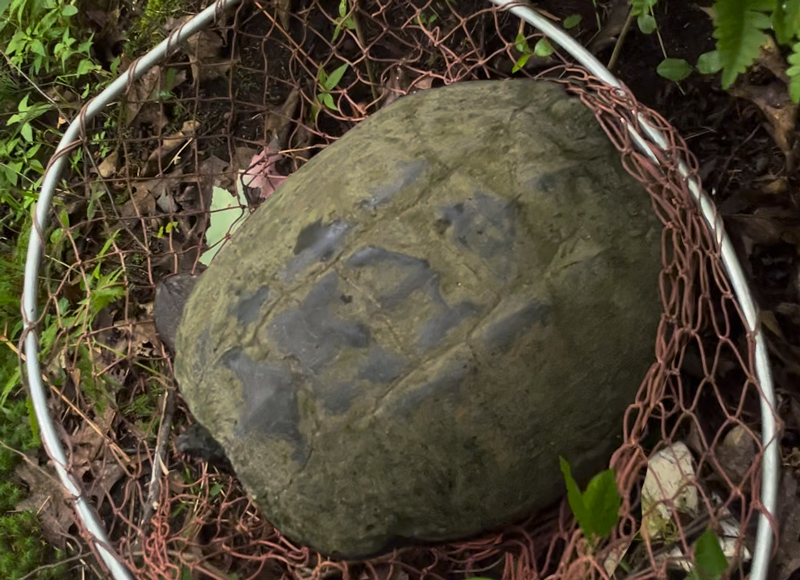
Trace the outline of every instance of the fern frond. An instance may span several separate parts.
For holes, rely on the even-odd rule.
[[[785,0],[778,3],[772,15],[772,23],[778,43],[782,45],[788,45],[796,36],[800,36],[800,0]]]
[[[794,104],[800,102],[800,41],[793,46],[792,52],[787,59],[790,66],[787,71],[790,80],[789,85],[791,99]]]
[[[745,71],[759,56],[759,50],[766,37],[765,30],[771,27],[770,16],[764,12],[774,11],[777,0],[715,0],[714,9],[716,15],[714,37],[717,41],[717,48],[722,66],[722,87],[728,90],[739,74]]]

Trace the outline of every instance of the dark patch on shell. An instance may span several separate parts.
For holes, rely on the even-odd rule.
[[[332,313],[332,308],[340,299],[338,274],[334,271],[327,274],[313,285],[302,303],[297,306],[287,308],[274,318],[266,330],[270,344],[280,345],[281,355],[295,357],[304,368],[318,374],[329,362],[333,360],[346,348],[365,349],[370,343],[370,331],[365,325],[340,318]]]
[[[235,374],[241,386],[243,401],[239,422],[236,429],[237,436],[253,431],[258,431],[270,436],[283,438],[294,446],[296,460],[301,461],[307,454],[306,441],[299,429],[299,412],[296,391],[293,378],[287,366],[277,367],[267,363],[253,360],[242,349],[230,350],[224,355],[221,362]]]

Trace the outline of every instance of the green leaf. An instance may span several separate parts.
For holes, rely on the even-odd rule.
[[[568,30],[573,28],[581,22],[582,18],[581,14],[573,14],[568,16],[564,19],[562,24],[564,28]]]
[[[719,544],[719,540],[713,530],[708,529],[698,540],[695,546],[694,557],[695,555],[695,566],[689,578],[691,580],[721,580],[728,567],[728,562]]]
[[[530,49],[525,36],[520,32],[517,36],[515,40],[515,47],[519,52],[524,53],[529,53]]]
[[[652,9],[656,4],[658,0],[631,0],[631,14],[634,16],[640,16],[645,15],[651,13]]]
[[[211,213],[209,217],[210,224],[205,234],[206,243],[210,248],[200,256],[200,263],[208,265],[222,246],[221,242],[241,225],[245,216],[242,206],[246,206],[246,200],[241,192],[238,199],[226,190],[219,187],[212,187]]]
[[[70,17],[78,13],[78,8],[72,5],[64,5],[61,12],[62,16],[66,17]]]
[[[657,73],[664,78],[677,82],[682,80],[689,76],[693,70],[690,64],[683,59],[666,58],[657,66]]]
[[[714,74],[720,71],[722,66],[720,60],[719,53],[716,51],[710,51],[699,55],[697,62],[697,70],[702,74]]]
[[[519,71],[523,67],[524,67],[527,62],[532,55],[530,53],[526,53],[521,56],[516,62],[512,68],[512,73]]]
[[[77,75],[80,76],[86,74],[95,70],[99,69],[99,66],[95,64],[95,63],[88,59],[83,59],[79,63],[77,71]]]
[[[583,497],[577,484],[571,474],[571,467],[565,458],[560,457],[560,467],[566,484],[568,496],[568,502],[572,511],[582,528],[583,528],[582,521],[588,521],[590,515],[584,503]]]
[[[572,477],[569,464],[564,458],[560,456],[560,467],[566,483],[569,504],[583,532],[590,540],[607,537],[619,521],[619,511],[621,504],[621,498],[618,491],[614,472],[610,469],[602,472],[592,478],[585,492],[581,494],[579,487]]]
[[[329,91],[336,87],[342,78],[349,65],[346,63],[336,69],[329,75],[327,79],[323,84],[324,88]]]
[[[794,38],[800,34],[800,0],[786,0],[778,2],[772,14],[772,25],[775,32],[778,43],[782,45],[787,45],[791,43]]]
[[[38,38],[31,41],[30,47],[31,51],[41,56],[45,57],[47,56],[47,52],[45,48],[43,43]]]
[[[339,25],[337,25],[334,30],[334,32],[332,38],[332,42],[335,42],[340,34],[342,29]]]
[[[759,49],[766,39],[765,30],[771,27],[770,18],[763,12],[775,10],[776,0],[716,0],[713,6],[716,16],[713,35],[716,40],[722,66],[722,87],[728,90],[740,73],[745,72],[759,55]]]
[[[552,46],[546,38],[541,38],[536,44],[534,48],[534,55],[541,57],[547,57],[553,54],[554,50]]]
[[[642,33],[646,34],[650,34],[654,32],[657,28],[657,24],[655,19],[652,15],[648,14],[644,14],[637,17],[637,23],[639,28]]]
[[[28,123],[24,123],[21,127],[20,131],[23,138],[29,143],[33,141],[33,133],[31,125]]]
[[[590,535],[593,534],[601,538],[607,537],[618,523],[621,500],[616,483],[616,478],[613,470],[605,470],[592,479],[583,495],[584,504],[591,513],[590,522],[585,526],[589,531]]]
[[[339,6],[339,12],[340,18],[344,18],[347,14],[348,11],[347,0],[341,0]]]
[[[335,103],[333,98],[330,93],[325,93],[321,95],[322,102],[325,106],[334,111],[338,111],[339,110]]]
[[[794,104],[800,102],[800,41],[793,46],[793,51],[788,57],[788,63],[793,66],[788,67],[787,74],[790,79],[789,87],[791,99]]]

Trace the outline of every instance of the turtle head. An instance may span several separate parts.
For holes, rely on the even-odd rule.
[[[183,314],[184,308],[200,276],[189,274],[175,274],[166,277],[157,285],[154,306],[155,326],[162,340],[173,353],[175,352],[175,344],[177,333]]]

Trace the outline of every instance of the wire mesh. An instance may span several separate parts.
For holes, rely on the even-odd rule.
[[[39,233],[48,250],[43,263],[47,293],[42,320],[52,335],[40,335],[44,376],[51,393],[50,408],[70,453],[57,465],[82,482],[121,561],[139,578],[181,578],[192,572],[215,578],[342,578],[375,579],[488,577],[505,579],[609,578],[623,550],[628,549],[626,578],[662,578],[692,559],[692,543],[709,526],[722,531],[731,520],[737,533],[730,533],[733,575],[746,576],[754,547],[749,532],[765,509],[760,500],[764,418],[759,410],[763,397],[755,372],[755,343],[721,261],[718,247],[677,164],[682,159],[695,174],[697,164],[683,141],[663,118],[580,68],[558,64],[558,60],[531,58],[521,74],[558,81],[588,106],[621,154],[625,168],[649,190],[654,210],[664,224],[661,287],[664,313],[655,348],[656,359],[627,415],[623,442],[611,461],[624,502],[621,521],[609,540],[594,548],[572,520],[568,504],[473,541],[403,550],[369,562],[336,562],[291,543],[265,521],[229,472],[181,455],[170,430],[180,431],[192,420],[172,385],[170,360],[153,327],[152,308],[155,284],[168,273],[200,271],[214,187],[234,189],[238,179],[254,172],[264,177],[259,192],[248,191],[251,210],[284,178],[366,116],[406,93],[467,80],[508,78],[520,56],[520,34],[531,47],[539,36],[509,13],[481,2],[403,1],[345,3],[310,0],[299,6],[247,2],[160,64],[135,69],[141,79],[128,78],[125,103],[107,116],[118,130],[115,139],[101,139],[102,120],[84,122],[79,148],[63,148],[57,158],[81,160],[54,198],[53,231]],[[694,473],[682,485],[698,491],[700,509],[690,517],[674,500],[663,502],[674,528],[669,543],[640,535],[642,494],[649,458],[684,441],[694,454]],[[669,140],[665,152],[654,152],[661,167],[633,143],[630,126],[645,134],[643,123],[660,130]],[[752,451],[743,470],[726,457],[725,439],[735,431]],[[324,82],[343,64],[348,66],[334,88]]]

